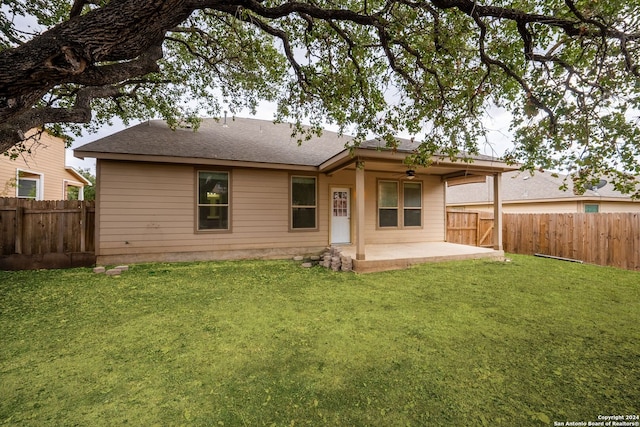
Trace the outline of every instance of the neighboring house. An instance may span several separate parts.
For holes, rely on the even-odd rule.
[[[92,185],[87,179],[70,167],[65,166],[65,143],[62,139],[43,132],[38,141],[34,143],[29,152],[23,152],[18,154],[17,158],[12,159],[7,155],[0,154],[0,197],[14,197],[41,200],[66,200],[68,187],[79,187],[79,198],[82,199],[84,185]]]
[[[77,158],[97,158],[96,225],[96,253],[99,263],[285,257],[290,255],[318,253],[331,244],[355,245],[355,260],[365,260],[365,245],[422,242],[445,242],[445,182],[449,178],[465,174],[476,175],[498,174],[514,169],[485,155],[470,163],[439,158],[428,168],[409,168],[402,162],[417,144],[402,139],[397,150],[389,150],[374,139],[351,151],[344,146],[352,139],[328,131],[299,145],[292,137],[290,125],[252,119],[235,118],[224,123],[206,118],[196,133],[189,129],[170,130],[163,121],[146,122],[77,148],[74,153]]]
[[[513,171],[502,175],[502,204],[504,213],[543,213],[636,212],[640,211],[640,202],[632,200],[631,197],[614,190],[612,185],[605,180],[601,180],[599,184],[581,195],[574,194],[571,179],[566,180],[568,187],[567,191],[559,190],[564,181],[565,176],[554,177],[550,172],[536,172],[532,175],[528,172]],[[460,185],[449,185],[447,189],[447,208],[454,210],[492,211],[493,207],[493,177],[487,177],[483,182]]]

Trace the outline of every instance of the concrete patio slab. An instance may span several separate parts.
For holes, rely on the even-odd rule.
[[[407,268],[413,265],[425,263],[458,260],[486,258],[500,260],[504,260],[504,251],[444,242],[423,242],[417,243],[375,244],[365,246],[365,260],[356,260],[356,246],[342,246],[342,254],[353,257],[353,270],[359,273],[401,269]]]

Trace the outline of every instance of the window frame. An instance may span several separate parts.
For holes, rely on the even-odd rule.
[[[291,173],[288,180],[289,182],[288,189],[289,187],[289,232],[299,232],[318,231],[319,229],[318,222],[319,206],[319,180],[317,174],[299,174]],[[314,181],[314,205],[294,205],[293,196],[293,190],[294,178],[312,178]],[[314,227],[294,227],[294,208],[303,209],[314,209]]]
[[[583,209],[584,213],[600,213],[600,204],[596,203],[585,203],[583,207]],[[589,208],[593,209],[595,206],[595,212],[594,210],[590,210]]]
[[[215,169],[195,169],[195,211],[194,215],[195,219],[194,224],[195,233],[216,233],[220,234],[232,232],[232,175],[231,170],[219,168]],[[227,203],[223,204],[204,204],[200,203],[200,173],[222,173],[227,175]],[[200,228],[200,208],[208,206],[213,207],[226,207],[227,211],[227,228]]]
[[[379,230],[389,230],[420,229],[424,228],[424,183],[420,180],[392,179],[382,178],[378,178],[376,186],[377,191],[376,198],[376,228]],[[397,203],[396,207],[386,206],[381,206],[381,183],[388,182],[395,183],[395,187],[397,192]],[[420,207],[406,206],[405,188],[405,184],[417,184],[420,188]],[[396,225],[392,226],[380,225],[380,213],[382,209],[396,209]],[[420,225],[405,225],[405,212],[409,210],[418,210],[420,213]]]
[[[377,179],[377,206],[376,215],[377,217],[376,222],[377,228],[384,229],[397,229],[401,228],[401,224],[399,216],[400,207],[401,203],[400,192],[400,180],[382,179]],[[392,183],[395,185],[396,195],[396,206],[381,206],[381,198],[382,194],[381,190],[382,186],[382,183]],[[389,210],[396,210],[396,225],[381,225],[380,214],[382,209]]]
[[[422,181],[410,180],[401,180],[402,188],[402,204],[403,208],[402,217],[402,228],[420,229],[423,225],[423,208],[424,204],[423,199],[423,186]],[[414,184],[419,186],[420,201],[420,205],[417,207],[410,206],[406,206],[405,187],[406,184]],[[419,211],[420,225],[405,225],[405,217],[407,210],[415,210]]]

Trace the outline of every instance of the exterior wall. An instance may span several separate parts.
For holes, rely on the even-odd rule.
[[[391,229],[377,228],[377,189],[378,179],[398,180],[397,174],[375,174],[370,172],[366,175],[365,184],[367,190],[365,203],[366,209],[366,230],[365,243],[370,244],[408,243],[445,241],[445,225],[444,186],[441,182],[439,177],[433,176],[416,176],[413,182],[422,182],[423,200],[423,210],[422,214],[423,224],[422,228]]]
[[[596,201],[581,201],[569,200],[563,202],[559,201],[544,203],[513,203],[503,202],[503,213],[584,213],[584,208],[585,204],[595,204],[599,205],[599,213],[628,212],[640,212],[640,202],[622,201],[618,202],[612,201],[604,201],[600,202]],[[493,205],[487,204],[477,205],[472,205],[451,207],[450,210],[466,210],[486,212],[493,212]]]
[[[624,212],[640,212],[640,201],[635,202],[603,202],[599,203],[600,207],[599,212],[603,213]]]
[[[78,186],[82,186],[76,177],[65,169],[65,144],[63,140],[44,133],[41,138],[39,145],[33,149],[31,154],[24,154],[13,160],[6,156],[0,154],[0,197],[16,197],[16,178],[17,170],[40,173],[42,186],[40,200],[61,200],[66,199],[66,193],[65,182],[73,182]]]
[[[346,169],[331,176],[318,175],[318,229],[313,231],[291,231],[289,222],[290,208],[289,194],[290,172],[281,170],[235,169],[230,171],[231,206],[230,210],[231,232],[196,232],[196,170],[217,170],[210,166],[199,168],[189,165],[160,164],[98,160],[98,169],[96,250],[99,263],[108,263],[254,258],[281,258],[293,255],[319,253],[329,244],[330,228],[330,189],[337,186],[351,188],[352,218],[352,242],[354,242],[355,173]],[[403,230],[376,230],[377,178],[398,179],[391,175],[382,175],[369,172],[366,179],[366,243],[444,241],[444,189],[438,177],[416,177],[423,182],[423,227]]]
[[[580,203],[575,201],[544,203],[511,204],[503,202],[503,213],[572,213],[579,212],[579,207]]]
[[[322,205],[326,206],[327,195],[319,193],[320,214],[318,231],[289,231],[289,173],[285,171],[238,169],[230,171],[231,206],[230,211],[231,231],[196,231],[196,168],[192,166],[99,161],[98,198],[98,262],[108,262],[108,260],[127,261],[224,259],[285,256],[294,250],[320,251],[327,243],[327,214],[322,215]],[[209,166],[199,170],[216,170]],[[322,189],[322,178],[318,186]]]

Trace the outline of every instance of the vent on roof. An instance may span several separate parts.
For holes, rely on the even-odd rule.
[[[600,179],[596,184],[590,183],[585,186],[585,189],[593,191],[597,191],[599,189],[603,187],[607,184],[607,181],[603,179]]]

